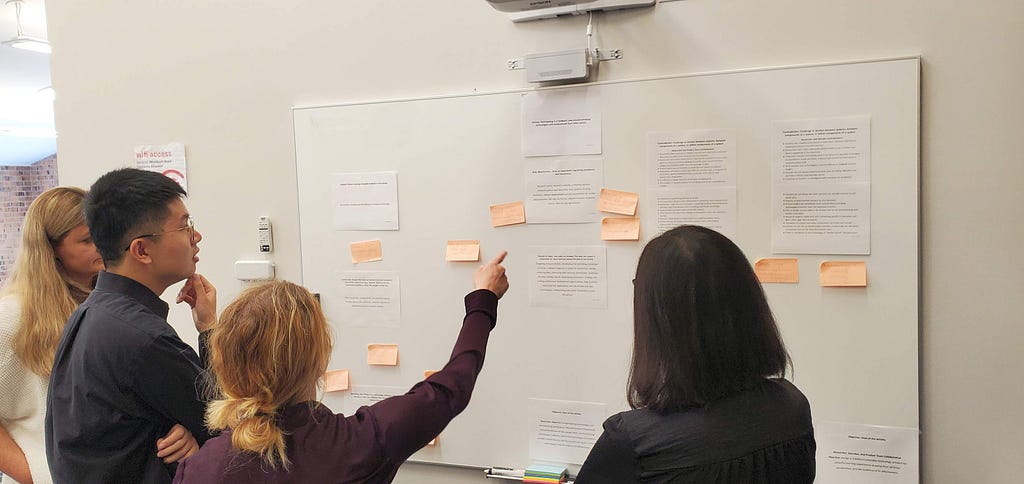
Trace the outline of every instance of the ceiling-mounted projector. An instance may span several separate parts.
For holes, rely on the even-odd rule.
[[[487,3],[497,10],[508,13],[510,19],[514,22],[519,22],[571,15],[579,15],[594,11],[606,11],[653,6],[657,0],[487,0]]]
[[[592,2],[595,0],[499,0],[486,0],[492,7],[503,12],[518,12],[557,7],[570,7],[579,4]]]

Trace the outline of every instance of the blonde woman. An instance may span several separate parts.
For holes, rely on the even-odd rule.
[[[91,239],[81,210],[85,191],[72,187],[58,187],[46,191],[34,200],[27,211],[22,232],[22,244],[13,270],[3,290],[0,302],[0,472],[20,483],[51,483],[46,460],[43,433],[48,380],[57,344],[67,318],[88,295],[94,284],[97,273],[104,268],[103,262]]]
[[[334,413],[316,401],[316,383],[326,370],[332,346],[327,323],[317,301],[307,290],[287,282],[275,282],[249,289],[224,310],[210,340],[211,366],[222,394],[207,410],[207,425],[214,430],[225,430],[180,465],[174,483],[310,483],[391,482],[400,464],[434,437],[467,405],[484,358],[487,340],[496,320],[497,301],[508,289],[502,254],[478,269],[474,275],[475,290],[465,297],[466,316],[448,363],[443,369],[413,387],[408,393],[362,408],[349,416]]]

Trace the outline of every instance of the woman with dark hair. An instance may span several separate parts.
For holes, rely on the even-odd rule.
[[[803,394],[790,382],[782,378],[791,363],[758,279],[741,250],[731,240],[712,230],[697,226],[680,226],[648,242],[639,259],[634,282],[634,347],[627,394],[631,409],[606,419],[603,432],[580,471],[576,483],[763,483],[796,484],[813,482],[815,474],[815,444],[809,406]]]

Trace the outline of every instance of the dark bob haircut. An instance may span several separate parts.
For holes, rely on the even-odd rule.
[[[732,241],[715,231],[704,227],[684,225],[668,231],[649,242],[639,258],[634,283],[634,343],[631,369],[627,389],[628,401],[632,408],[647,408],[662,413],[701,406],[730,394],[753,386],[765,378],[783,375],[791,363],[760,284],[744,254]]]
[[[169,201],[186,196],[185,190],[173,180],[159,173],[131,168],[123,168],[103,174],[91,187],[83,203],[86,222],[94,243],[108,267],[115,266],[124,258],[125,248],[134,236],[144,233],[159,232],[162,224],[169,213]]]

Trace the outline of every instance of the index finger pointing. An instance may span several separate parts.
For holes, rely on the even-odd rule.
[[[501,264],[509,252],[506,250],[501,251],[496,257],[492,259],[489,263],[490,264],[494,265]]]

